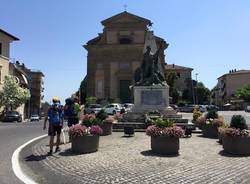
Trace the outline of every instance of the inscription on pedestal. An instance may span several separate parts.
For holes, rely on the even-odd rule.
[[[163,101],[163,96],[162,91],[154,90],[149,90],[151,91],[145,90],[147,91],[141,91],[141,99],[142,105],[161,105]]]

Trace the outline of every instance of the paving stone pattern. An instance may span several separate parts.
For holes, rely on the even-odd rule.
[[[145,184],[178,183],[189,183],[196,184],[207,183],[211,184],[246,183],[250,183],[250,157],[239,157],[226,154],[222,152],[222,146],[217,143],[217,139],[210,139],[202,137],[198,134],[193,134],[193,137],[180,139],[180,154],[176,156],[163,156],[153,154],[150,150],[150,138],[143,133],[136,132],[135,136],[129,138],[123,137],[123,132],[114,132],[109,136],[104,136],[100,138],[100,142],[99,151],[94,153],[78,155],[73,154],[70,150],[70,144],[61,145],[61,152],[40,161],[44,166],[63,177],[70,177],[73,183],[125,183],[136,184],[141,183]],[[49,150],[44,139],[33,147],[33,154],[38,156],[43,155]]]

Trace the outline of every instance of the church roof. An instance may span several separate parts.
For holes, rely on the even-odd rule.
[[[16,41],[18,41],[20,39],[16,37],[5,31],[1,29],[0,28],[0,33],[2,33],[6,35]]]
[[[139,21],[137,22],[141,21],[139,22],[145,22],[147,24],[151,24],[151,21],[145,18],[132,14],[126,11],[125,11],[123,12],[122,12],[113,16],[102,21],[101,22],[103,26],[104,24],[104,26],[112,22],[116,21],[125,17],[129,19]]]
[[[98,43],[100,41],[102,34],[99,34],[98,36],[92,39],[87,42],[87,45],[90,45]]]
[[[174,64],[165,64],[165,69],[168,70],[193,70],[193,68],[186,67]]]

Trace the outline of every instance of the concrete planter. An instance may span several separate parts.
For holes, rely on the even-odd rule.
[[[250,137],[244,137],[232,136],[224,135],[222,139],[222,143],[224,151],[231,154],[244,155],[250,155]]]
[[[133,136],[134,134],[134,127],[132,126],[124,126],[124,134],[126,135]]]
[[[218,127],[211,124],[206,124],[202,126],[202,132],[204,137],[211,138],[218,138]]]
[[[102,136],[111,135],[112,133],[113,127],[113,123],[108,121],[103,122],[100,126],[101,127],[103,131]]]
[[[175,137],[161,136],[151,136],[151,148],[153,152],[161,154],[178,154],[179,148],[179,138]]]
[[[73,138],[72,139],[72,143],[71,147],[73,152],[76,153],[89,153],[97,151],[99,146],[99,136],[97,135],[87,135],[85,136],[81,136]]]
[[[222,144],[222,140],[224,135],[223,133],[218,132],[218,137],[219,141],[217,141],[221,144]]]

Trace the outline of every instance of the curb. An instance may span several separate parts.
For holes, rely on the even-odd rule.
[[[29,184],[37,184],[37,183],[27,176],[22,170],[20,166],[19,159],[19,155],[23,148],[35,141],[43,138],[47,136],[47,134],[40,136],[33,139],[25,143],[17,148],[14,152],[11,159],[12,164],[12,168],[16,177],[24,183]]]

